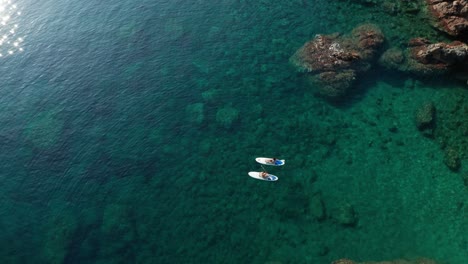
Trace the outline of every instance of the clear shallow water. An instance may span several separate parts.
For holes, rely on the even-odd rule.
[[[406,76],[375,72],[360,84],[362,89],[347,106],[335,107],[314,96],[312,90],[288,63],[289,55],[317,33],[347,32],[361,22],[371,21],[382,27],[391,44],[404,43],[414,29],[392,29],[389,24],[402,25],[401,18],[386,16],[343,1],[289,1],[285,3],[262,1],[254,4],[243,1],[160,1],[80,3],[50,1],[16,1],[21,14],[11,18],[18,25],[15,36],[25,38],[21,45],[25,51],[1,58],[0,120],[2,124],[0,135],[2,144],[0,168],[1,189],[0,222],[3,231],[0,249],[0,259],[5,263],[262,263],[270,261],[285,263],[326,263],[345,257],[361,260],[382,260],[403,257],[426,256],[450,263],[466,263],[467,241],[466,191],[459,174],[451,173],[443,164],[438,144],[421,136],[414,128],[413,113],[419,103],[435,98],[449,106],[454,84],[443,84],[437,89]],[[287,166],[270,170],[281,178],[273,184],[253,180],[247,176],[247,171],[260,169],[253,159],[258,156],[279,156],[287,159]],[[345,204],[353,204],[359,221],[356,227],[343,227],[332,220],[332,212]],[[321,194],[327,217],[320,222],[314,218],[314,203],[317,193]],[[417,29],[424,35],[434,34],[427,25]],[[388,130],[398,126],[397,134]]]

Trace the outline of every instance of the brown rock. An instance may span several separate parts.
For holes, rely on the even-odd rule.
[[[299,71],[307,73],[310,79],[312,84],[318,87],[319,94],[327,98],[334,99],[341,97],[345,95],[354,82],[358,74],[367,71],[370,67],[384,41],[384,36],[378,27],[370,24],[365,24],[355,28],[349,35],[331,34],[333,35],[318,35],[312,40],[306,43],[291,56],[290,61]]]
[[[345,226],[354,226],[357,224],[358,220],[356,213],[353,206],[349,204],[342,204],[332,212],[332,218],[338,223]]]
[[[411,38],[408,44],[409,47],[426,46],[424,45],[430,44],[430,41],[424,38],[413,38],[412,40]]]
[[[382,45],[384,41],[384,36],[380,29],[376,26],[372,24],[366,24],[359,26],[352,31],[352,36],[360,52],[360,55],[363,60],[372,60]]]
[[[355,71],[351,70],[343,70],[345,71],[337,72],[331,71],[318,74],[310,77],[310,81],[312,85],[317,87],[319,95],[328,99],[334,100],[343,97],[347,93],[349,89],[356,80],[356,75]]]
[[[444,73],[458,65],[464,62],[468,59],[468,45],[464,43],[457,41],[450,43],[439,43],[431,44],[426,40],[422,38],[417,38],[410,40],[408,51],[408,70],[413,73],[425,75],[432,74],[440,74]]]
[[[354,61],[360,58],[358,52],[345,46],[344,41],[336,34],[332,35],[318,35],[312,40],[306,43],[290,58],[290,62],[302,72],[315,73],[330,71],[337,71],[341,69],[345,69],[350,68],[353,62]]]
[[[402,50],[398,48],[390,48],[383,53],[379,60],[379,64],[384,67],[389,69],[396,70],[404,70],[405,64],[404,66],[405,60],[405,56]]]
[[[411,54],[413,58],[421,63],[428,64],[433,64],[442,63],[448,65],[452,65],[458,62],[463,62],[468,56],[468,45],[465,44],[459,41],[455,41],[451,43],[443,43],[427,44],[413,47],[411,50]]]
[[[468,0],[459,0],[455,1],[451,0],[426,0],[430,11],[438,22],[437,27],[442,30],[453,36],[459,37],[464,39],[468,39]]]

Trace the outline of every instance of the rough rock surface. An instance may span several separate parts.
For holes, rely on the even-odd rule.
[[[429,74],[442,74],[453,68],[466,62],[468,58],[468,45],[464,43],[457,41],[450,43],[439,43],[431,44],[428,40],[421,38],[415,38],[410,40],[408,52],[408,70],[413,73],[426,75]]]
[[[468,0],[459,0],[455,1],[451,0],[426,0],[428,5],[429,9],[438,22],[437,26],[442,30],[453,36],[458,37],[462,39],[468,39]]]
[[[414,38],[409,41],[407,48],[403,50],[398,48],[393,47],[385,51],[379,58],[379,64],[384,67],[391,70],[397,70],[402,72],[416,74],[422,76],[427,76],[440,75],[448,73],[452,74],[454,78],[464,81],[468,81],[468,44],[458,41],[454,41],[450,43],[431,43],[427,39],[421,38]]]
[[[318,35],[312,40],[306,43],[290,58],[290,62],[301,72],[307,73],[311,79],[312,83],[318,87],[319,94],[330,99],[335,99],[345,95],[354,82],[357,74],[367,71],[370,67],[384,41],[384,36],[378,27],[370,24],[365,24],[356,28],[348,35],[333,34],[331,35]]]
[[[405,64],[406,58],[404,54],[403,50],[402,50],[398,48],[390,48],[383,53],[379,60],[379,64],[384,67],[393,70],[397,70],[404,71],[406,70],[406,66]]]

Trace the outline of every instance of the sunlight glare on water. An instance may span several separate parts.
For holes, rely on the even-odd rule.
[[[8,55],[12,55],[17,52],[21,52],[24,50],[22,46],[24,39],[23,37],[17,35],[18,27],[19,27],[17,22],[22,12],[18,10],[18,6],[10,0],[0,0],[0,36],[2,36],[0,39],[0,58]]]

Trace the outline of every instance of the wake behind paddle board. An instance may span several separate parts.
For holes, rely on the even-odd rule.
[[[276,163],[272,163],[273,158],[258,157],[257,159],[256,157],[256,161],[261,164],[275,166],[281,166],[285,164],[285,160],[276,160]]]
[[[274,175],[270,174],[265,178],[264,179],[261,175],[261,172],[248,172],[249,176],[256,179],[267,181],[277,181],[278,179],[278,177]]]

